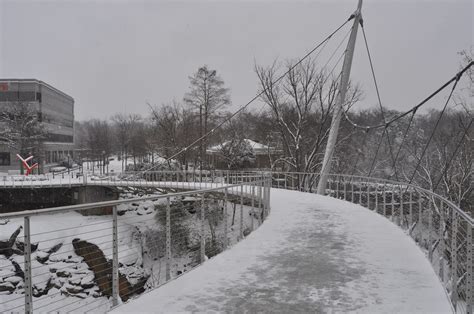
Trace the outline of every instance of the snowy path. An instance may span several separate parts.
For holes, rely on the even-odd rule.
[[[284,313],[293,312],[324,312],[393,313],[450,313],[451,309],[443,289],[425,256],[405,233],[386,219],[362,207],[327,197],[291,191],[273,189],[271,199],[272,211],[267,221],[243,241],[194,270],[163,286],[117,308],[115,312],[252,312]]]

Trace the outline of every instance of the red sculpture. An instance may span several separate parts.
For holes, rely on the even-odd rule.
[[[15,155],[21,160],[24,167],[25,167],[26,171],[25,175],[27,176],[32,173],[33,169],[38,167],[38,163],[32,164],[34,165],[29,166],[28,161],[32,159],[33,157],[34,156],[30,156],[25,159],[24,159],[18,154]]]

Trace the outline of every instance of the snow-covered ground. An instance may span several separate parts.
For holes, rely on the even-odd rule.
[[[159,288],[116,308],[114,312],[254,312],[312,312],[403,313],[452,313],[448,299],[429,262],[413,241],[403,231],[386,219],[360,206],[327,197],[292,191],[273,189],[271,198],[272,210],[268,219],[263,225],[234,247],[218,255],[194,270]]]

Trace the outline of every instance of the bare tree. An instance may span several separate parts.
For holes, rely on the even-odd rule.
[[[108,121],[95,119],[93,120],[87,121],[84,123],[84,127],[86,130],[87,136],[86,140],[87,148],[89,152],[89,156],[93,161],[97,161],[101,173],[105,173],[105,168],[109,157],[112,151],[112,133],[110,125]],[[94,164],[93,169],[94,171]]]
[[[201,137],[208,132],[208,125],[213,116],[221,109],[230,103],[229,89],[224,87],[224,82],[215,70],[209,69],[206,65],[199,68],[197,72],[192,76],[189,77],[190,83],[190,91],[184,95],[184,100],[190,107],[199,112],[199,136]],[[199,160],[202,168],[202,164],[204,161],[204,154],[207,148],[208,139],[205,139],[200,142],[200,147]]]
[[[134,114],[125,115],[123,114],[115,114],[112,118],[116,142],[118,146],[119,154],[121,161],[121,165],[122,171],[124,171],[132,142],[132,138],[135,130],[141,119],[140,115]]]
[[[287,61],[283,69],[289,71],[287,76],[278,84],[274,84],[280,67],[275,61],[270,67],[254,66],[263,93],[261,100],[270,108],[269,112],[275,124],[280,135],[284,154],[279,160],[285,164],[287,168],[300,172],[311,172],[316,170],[320,163],[322,150],[328,134],[330,120],[338,89],[338,84],[336,78],[317,68],[316,64],[312,59],[295,66],[293,61]],[[355,102],[360,95],[357,88],[348,102]]]
[[[152,115],[151,120],[153,124],[153,134],[157,142],[158,150],[162,157],[169,158],[188,146],[195,136],[196,130],[194,117],[191,111],[175,101],[171,103],[163,105],[159,108],[152,108]],[[185,151],[181,154],[178,157],[183,165],[187,168],[188,160],[193,154],[193,149]]]
[[[41,149],[42,145],[42,141],[46,139],[46,132],[40,120],[40,114],[33,105],[22,102],[12,102],[3,107],[0,113],[0,141],[3,142],[14,151],[22,155],[34,155],[40,159],[43,153]]]

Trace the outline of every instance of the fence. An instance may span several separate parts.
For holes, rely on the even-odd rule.
[[[270,177],[264,174],[217,176],[191,180],[191,175],[182,183],[179,174],[167,173],[166,181],[157,182],[164,177],[148,174],[126,180],[106,180],[101,184],[125,186],[120,200],[36,210],[0,215],[0,219],[10,221],[1,228],[13,233],[4,246],[0,246],[0,292],[0,312],[67,311],[104,311],[145,291],[161,285],[192,269],[242,239],[264,221],[270,211]],[[100,212],[100,216],[89,214]]]

